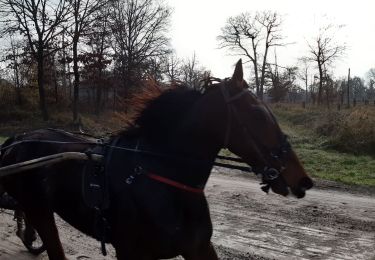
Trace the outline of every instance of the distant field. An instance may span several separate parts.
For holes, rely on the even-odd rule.
[[[278,118],[291,126],[307,130],[314,135],[324,138],[324,145],[327,149],[329,147],[337,151],[360,155],[371,155],[375,157],[375,106],[371,105],[366,106],[360,105],[346,109],[341,109],[339,112],[335,107],[331,109],[327,109],[323,107],[309,106],[304,110],[300,104],[276,104],[271,106]]]
[[[375,187],[375,161],[372,155],[357,155],[349,153],[340,152],[331,148],[328,137],[319,136],[309,128],[294,125],[289,121],[284,118],[279,118],[282,128],[290,137],[291,142],[309,174],[315,177],[323,179],[336,181],[352,185],[362,185]]]
[[[5,141],[6,137],[0,136],[0,144],[4,142],[2,141]]]

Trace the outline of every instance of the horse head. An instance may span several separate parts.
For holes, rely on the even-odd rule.
[[[305,191],[313,186],[313,182],[308,176],[290,144],[287,137],[282,131],[276,119],[271,111],[266,104],[249,91],[247,83],[243,79],[243,72],[241,59],[237,64],[232,78],[225,80],[218,84],[217,88],[221,93],[225,101],[226,111],[224,115],[219,115],[223,123],[221,137],[224,146],[237,155],[250,165],[255,173],[262,175],[264,185],[262,189],[267,192],[270,187],[274,192],[285,196],[289,194],[289,189],[296,197],[301,198],[305,196]]]

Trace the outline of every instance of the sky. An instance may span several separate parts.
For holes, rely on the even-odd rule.
[[[277,49],[278,63],[283,66],[296,65],[298,57],[308,55],[308,47],[307,42],[311,41],[317,34],[319,28],[329,23],[339,25],[345,25],[333,35],[338,42],[346,44],[347,48],[345,55],[334,63],[332,68],[335,78],[345,77],[350,66],[352,75],[364,77],[369,69],[375,67],[375,0],[292,0],[228,0],[166,0],[167,4],[172,8],[173,12],[171,22],[170,34],[172,47],[176,50],[177,56],[184,58],[192,56],[195,51],[199,63],[212,72],[213,76],[224,78],[232,75],[234,65],[240,57],[231,55],[228,50],[219,49],[216,37],[220,34],[222,28],[229,17],[237,15],[243,12],[252,12],[268,10],[277,12],[283,16],[282,32],[287,42],[292,44]],[[250,66],[245,71],[245,79],[250,78]],[[271,51],[270,57],[274,58],[274,51]]]

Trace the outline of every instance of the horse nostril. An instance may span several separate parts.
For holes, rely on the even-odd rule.
[[[299,186],[305,188],[307,190],[313,187],[314,185],[312,180],[308,177],[304,177],[299,183]]]

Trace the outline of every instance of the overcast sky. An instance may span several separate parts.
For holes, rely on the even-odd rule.
[[[334,73],[336,78],[345,76],[350,65],[352,75],[364,76],[371,67],[375,67],[375,0],[340,0],[261,0],[257,1],[247,0],[167,0],[168,5],[174,9],[171,24],[171,32],[172,47],[176,50],[178,57],[189,57],[195,52],[200,63],[208,69],[212,71],[214,76],[221,77],[231,76],[234,64],[239,57],[230,56],[228,51],[219,49],[216,37],[220,34],[220,30],[224,25],[228,17],[233,16],[245,11],[251,12],[267,10],[276,11],[282,15],[284,21],[282,27],[286,42],[296,42],[286,47],[281,47],[277,51],[279,65],[295,65],[298,58],[307,54],[307,41],[312,39],[321,25],[327,23],[346,24],[335,36],[341,42],[345,42],[348,48],[344,57],[335,63]],[[273,59],[273,50],[270,55]],[[248,79],[250,73],[245,75]]]

